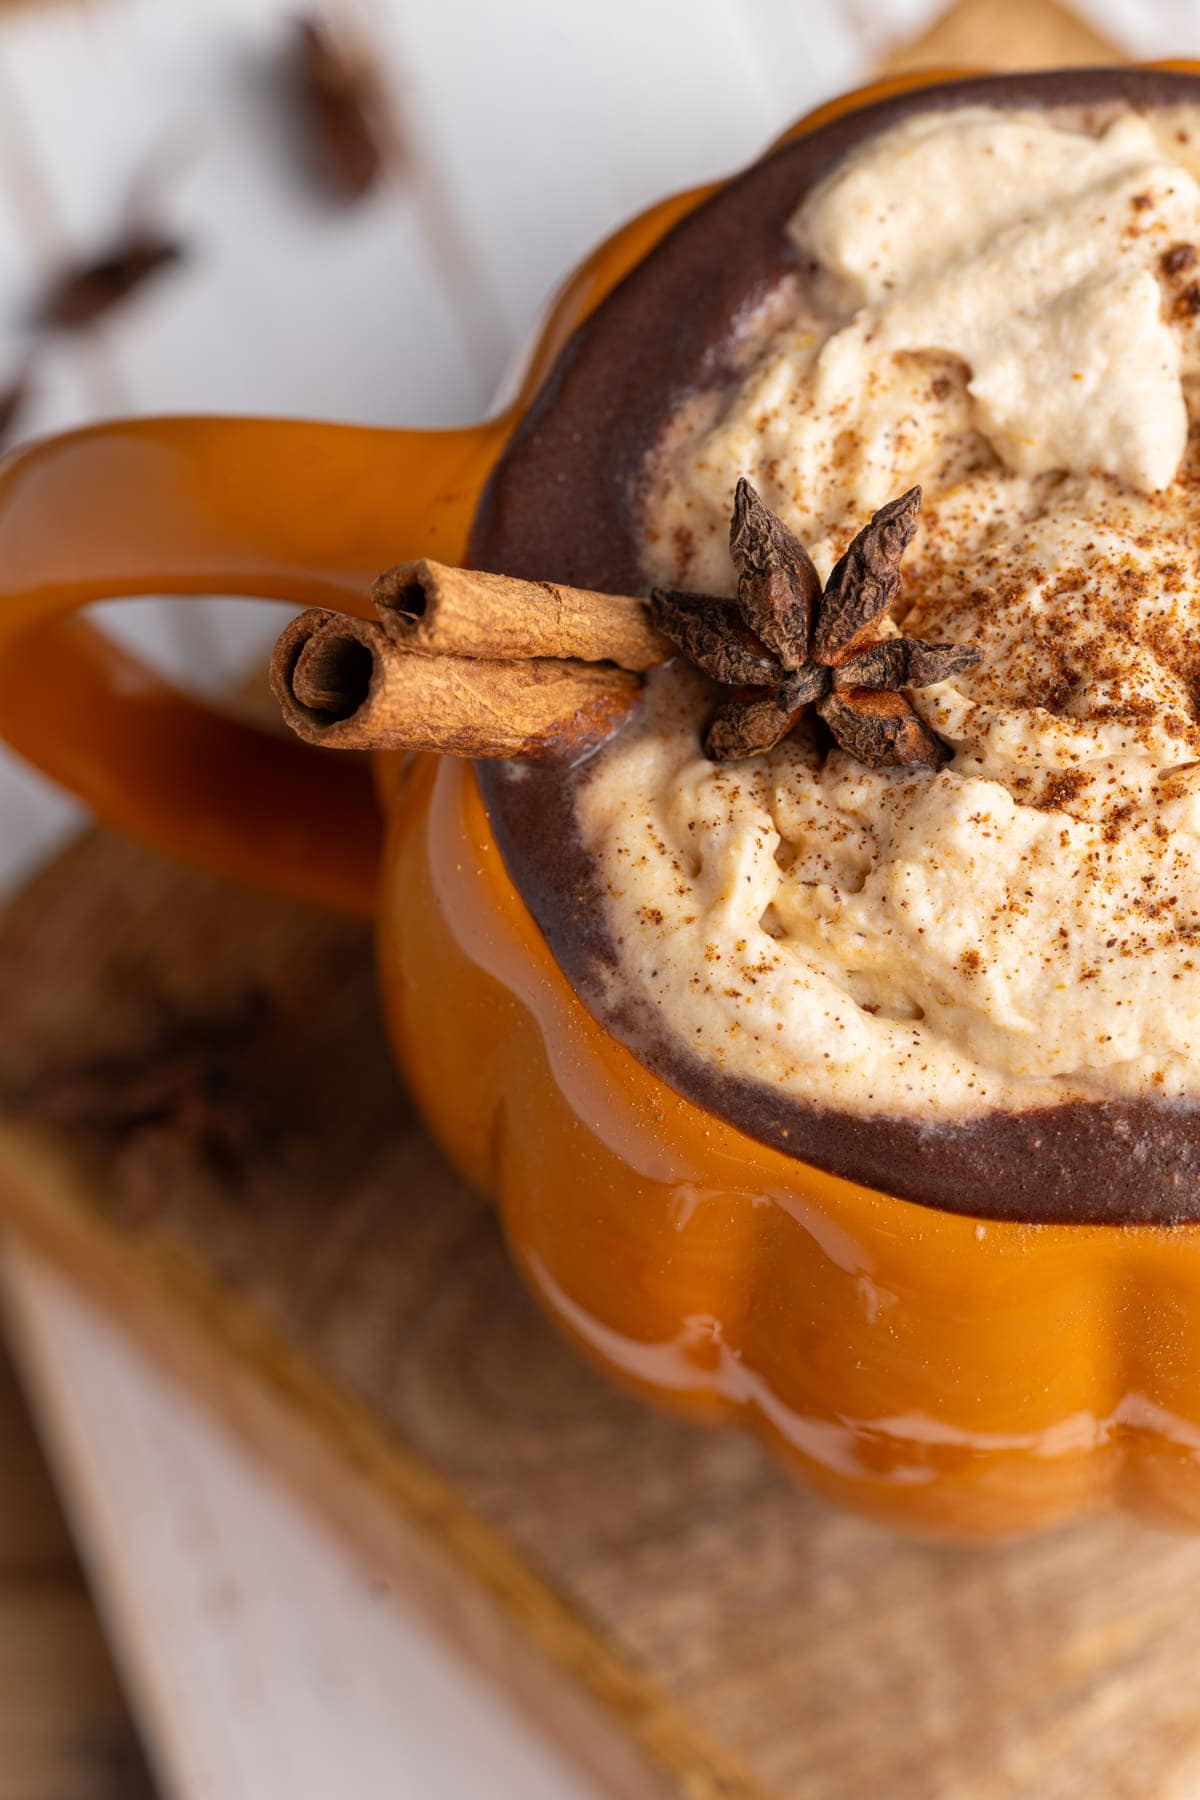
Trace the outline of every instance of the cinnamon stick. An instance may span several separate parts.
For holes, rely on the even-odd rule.
[[[403,650],[387,625],[314,608],[294,621],[281,636],[272,658],[271,683],[288,726],[305,741],[332,748],[425,750],[478,758],[537,757],[558,746],[583,747],[613,731],[638,701],[639,676],[623,669],[556,657],[493,659]]]
[[[397,565],[379,577],[370,591],[383,623],[398,645],[415,653],[515,660],[543,657],[612,662],[627,670],[643,673],[663,660],[672,650],[651,624],[643,600],[582,590],[547,581],[529,582],[498,574],[465,570],[423,559]]]

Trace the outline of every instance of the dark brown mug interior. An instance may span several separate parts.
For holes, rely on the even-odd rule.
[[[789,249],[784,227],[809,189],[860,143],[912,113],[979,103],[1010,108],[1069,108],[1084,127],[1114,110],[1200,102],[1200,76],[1159,70],[1091,69],[958,80],[903,93],[851,112],[765,157],[685,218],[617,288],[571,339],[495,470],[476,516],[469,549],[470,566],[612,592],[645,593],[637,533],[638,481],[647,455],[681,401],[728,376],[739,320],[789,272],[804,279],[804,266]],[[887,1115],[861,1116],[806,1103],[762,1084],[727,1076],[686,1053],[644,1003],[612,1000],[615,959],[605,937],[596,878],[574,825],[573,786],[580,772],[552,762],[540,765],[477,764],[480,786],[507,868],[564,972],[602,1023],[673,1088],[738,1128],[785,1153],[887,1193],[963,1214],[1037,1222],[1175,1222],[1200,1218],[1200,1107],[1144,1101],[1074,1102],[1023,1112],[994,1112],[956,1124]]]

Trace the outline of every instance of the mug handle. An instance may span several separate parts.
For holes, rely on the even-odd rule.
[[[74,612],[95,600],[150,594],[265,597],[365,614],[369,581],[391,563],[424,555],[459,563],[481,486],[510,428],[509,417],[458,430],[413,432],[287,420],[185,417],[103,423],[34,443],[0,461],[0,737],[126,834],[217,872],[348,912],[373,911],[381,840],[380,818],[365,760],[325,754],[234,719],[181,693]]]

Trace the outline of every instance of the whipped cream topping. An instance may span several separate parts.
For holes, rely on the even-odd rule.
[[[698,748],[712,689],[679,663],[653,677],[640,718],[601,754],[577,798],[579,826],[599,873],[618,984],[646,1000],[681,1043],[719,1068],[844,1110],[946,1117],[1080,1098],[1200,1098],[1200,726],[1200,448],[1195,427],[1200,322],[1200,115],[1119,116],[1092,135],[1050,118],[975,108],[913,117],[867,144],[806,199],[788,230],[802,264],[783,325],[774,307],[736,382],[687,403],[648,466],[642,534],[650,579],[729,594],[728,517],[733,484],[744,473],[810,548],[823,577],[872,509],[918,480],[926,491],[922,529],[905,559],[904,627],[911,635],[978,645],[980,666],[913,699],[955,756],[940,773],[865,769],[808,724],[767,756],[718,768]]]

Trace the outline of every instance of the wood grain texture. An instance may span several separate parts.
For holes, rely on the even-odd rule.
[[[1200,1638],[1190,1585],[1200,1577],[1200,1544],[1111,1520],[1007,1549],[959,1550],[908,1543],[828,1511],[793,1490],[751,1442],[655,1417],[609,1389],[552,1336],[514,1281],[489,1210],[463,1188],[413,1123],[376,1033],[369,944],[356,927],[227,889],[100,835],[69,853],[15,903],[0,926],[0,1089],[18,1103],[34,1073],[161,1042],[162,1006],[210,1018],[255,985],[269,996],[265,1023],[240,1078],[259,1154],[232,1188],[196,1164],[176,1167],[152,1218],[113,1188],[103,1152],[33,1132],[27,1116],[2,1139],[0,1209],[173,1366],[345,1531],[374,1569],[422,1606],[619,1795],[759,1795],[820,1800],[849,1796],[1184,1795],[1200,1786],[1200,1725],[1192,1698]]]
[[[241,895],[148,858],[132,872],[129,847],[100,836],[70,853],[17,901],[0,933],[0,1005],[22,1043],[13,1058],[0,1052],[0,1087],[26,1121],[0,1148],[0,1211],[113,1310],[352,1539],[378,1576],[394,1585],[616,1794],[656,1800],[681,1790],[699,1796],[753,1795],[758,1790],[579,1610],[484,1522],[451,1457],[441,1465],[422,1441],[444,1429],[443,1404],[409,1359],[443,1354],[447,1329],[464,1341],[458,1307],[493,1309],[492,1285],[514,1298],[535,1345],[518,1336],[516,1354],[545,1355],[549,1335],[519,1299],[488,1211],[462,1187],[415,1125],[389,1066],[375,1022],[369,940],[357,927]],[[124,1065],[141,1039],[160,1063],[163,1017],[235,1015],[250,988],[267,997],[268,1022],[239,1073],[245,1115],[266,1152],[231,1189],[197,1163],[163,1165],[162,1212],[147,1221],[143,1170],[129,1187],[129,1144],[113,1159],[91,1135],[80,1158],[42,1132],[40,1143],[28,1140],[28,1106],[46,1099],[36,1072],[113,1058]],[[49,883],[72,898],[62,938],[79,952],[52,982],[27,963]],[[44,1034],[20,996],[24,966],[47,1005]],[[328,1331],[336,1376],[296,1349]],[[459,1382],[477,1370],[447,1367],[450,1408]],[[161,958],[145,934],[163,923],[169,944]],[[511,1446],[482,1448],[486,1463],[506,1463]],[[110,943],[99,962],[85,948],[99,931]],[[83,962],[108,971],[88,994]],[[468,1406],[495,1410],[487,1386]],[[412,1400],[414,1435],[409,1437],[402,1394]],[[458,1269],[467,1283],[452,1297],[448,1278]],[[492,1368],[490,1330],[479,1369]]]
[[[74,1557],[70,1541],[13,1372],[0,1344],[0,1470],[0,1584],[56,1579],[74,1570]]]

